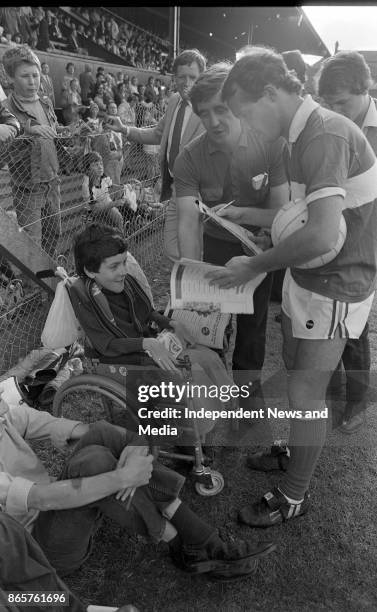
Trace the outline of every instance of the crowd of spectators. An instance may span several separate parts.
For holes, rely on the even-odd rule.
[[[128,64],[135,67],[159,71],[163,73],[171,72],[171,61],[169,57],[169,43],[137,27],[98,7],[85,8],[75,7],[74,10],[88,25],[83,36],[101,45],[108,51],[120,57]]]
[[[100,46],[108,52],[121,58],[124,63],[139,68],[159,71],[164,74],[171,72],[171,61],[169,57],[169,43],[133,25],[98,7],[83,8],[75,7],[68,12],[57,7],[2,7],[0,11],[0,43],[12,45],[27,43],[31,48],[45,51],[64,50],[75,53],[94,55],[89,50],[94,44]]]
[[[137,75],[131,77],[122,71],[116,73],[106,72],[101,65],[94,76],[89,64],[85,66],[84,71],[76,76],[74,63],[69,62],[66,67],[66,73],[61,81],[63,115],[66,123],[76,122],[79,114],[89,120],[95,119],[95,126],[105,118],[108,113],[109,105],[114,105],[119,115],[126,124],[139,126],[156,122],[161,115],[165,113],[171,89],[162,84],[160,79],[150,76],[145,84],[139,83]],[[94,104],[96,111],[95,117],[92,116],[92,108]]]

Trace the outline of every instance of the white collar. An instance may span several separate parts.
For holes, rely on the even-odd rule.
[[[305,127],[306,124],[309,117],[314,110],[320,106],[319,104],[312,99],[311,95],[307,94],[293,116],[291,123],[289,127],[289,132],[288,143],[294,143],[298,138]]]
[[[377,111],[376,104],[375,100],[371,97],[370,98],[369,106],[362,125],[361,128],[363,130],[368,127],[377,127]]]

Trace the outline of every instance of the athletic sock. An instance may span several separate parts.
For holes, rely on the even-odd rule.
[[[310,481],[326,439],[327,423],[326,419],[304,420],[292,419],[290,425],[290,436],[288,445],[290,450],[290,458],[287,471],[281,484],[279,487],[285,496],[294,500],[299,500],[303,498],[309,486]]]
[[[281,487],[277,487],[278,489],[290,504],[297,505],[303,502],[303,498],[299,500],[296,500],[289,497],[279,488]]]
[[[222,548],[222,541],[217,535],[215,529],[199,517],[183,502],[182,502],[175,513],[170,519],[170,521],[174,526],[177,529],[178,535],[184,544],[201,547],[206,545],[213,540],[214,547],[218,543]]]

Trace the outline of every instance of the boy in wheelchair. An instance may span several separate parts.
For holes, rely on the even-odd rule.
[[[203,346],[193,346],[190,331],[180,322],[174,321],[162,315],[153,308],[151,291],[144,275],[138,278],[128,273],[127,256],[127,244],[121,233],[112,227],[93,223],[80,232],[76,237],[74,245],[74,254],[76,269],[79,277],[70,287],[70,296],[77,317],[94,349],[94,356],[98,357],[101,367],[97,371],[111,376],[111,369],[104,364],[127,364],[127,376],[119,381],[126,385],[131,409],[138,410],[138,388],[142,385],[167,381],[184,382],[173,356],[157,338],[150,325],[154,324],[160,329],[173,330],[185,349],[181,356],[188,355],[191,363],[192,381],[204,389],[212,385],[219,387],[224,384],[233,385],[232,380],[217,353]],[[194,409],[205,405],[206,410],[221,410],[221,402],[217,397],[193,398]],[[215,419],[196,419],[201,439],[215,426]],[[193,445],[195,439],[187,432],[178,439],[181,447]],[[178,424],[185,424],[185,420],[181,418]],[[153,408],[153,404],[149,400],[149,407]],[[174,403],[174,397],[169,402]]]
[[[32,534],[51,564],[61,576],[74,572],[82,565],[90,553],[94,534],[104,515],[114,520],[131,534],[140,534],[168,544],[172,560],[183,570],[193,573],[206,573],[216,579],[227,579],[252,574],[259,558],[274,550],[275,546],[268,541],[255,544],[245,541],[227,544],[218,536],[215,529],[196,515],[178,496],[185,478],[155,461],[145,444],[133,433],[103,421],[89,424],[53,416],[46,412],[36,410],[23,403],[15,402],[9,405],[1,399],[2,390],[0,386],[0,509],[14,518]],[[70,451],[58,480],[51,477],[27,441],[49,439],[58,449]],[[27,567],[27,549],[21,547],[18,552],[20,556],[18,567]],[[22,575],[13,578],[22,581]]]

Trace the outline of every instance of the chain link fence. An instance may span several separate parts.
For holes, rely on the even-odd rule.
[[[66,136],[61,135],[51,139],[36,137],[19,137],[0,148],[0,331],[3,349],[0,356],[0,376],[31,350],[41,345],[40,336],[52,298],[56,281],[43,275],[45,271],[62,264],[70,274],[74,272],[71,245],[76,232],[92,221],[106,222],[120,228],[128,238],[129,248],[150,279],[158,270],[163,254],[163,230],[165,206],[159,203],[160,185],[158,150],[134,143],[125,142],[120,134],[112,131],[97,133],[88,130],[85,124],[80,123]]]

